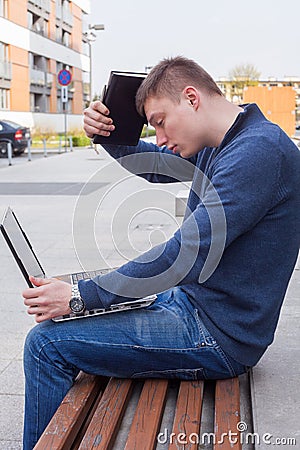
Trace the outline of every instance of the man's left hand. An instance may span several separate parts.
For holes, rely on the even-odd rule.
[[[33,285],[37,287],[33,288],[29,288],[23,291],[24,303],[28,308],[27,312],[31,315],[35,315],[35,321],[39,323],[64,314],[69,314],[71,311],[69,306],[69,302],[71,298],[72,290],[71,285],[67,283],[54,278],[45,279],[41,278],[36,278],[30,275],[30,280]]]

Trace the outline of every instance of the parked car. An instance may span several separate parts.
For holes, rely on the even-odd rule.
[[[23,153],[26,148],[28,144],[28,140],[31,138],[30,129],[14,122],[9,120],[0,120],[0,157],[7,157],[7,143],[11,141],[13,155],[17,155]]]

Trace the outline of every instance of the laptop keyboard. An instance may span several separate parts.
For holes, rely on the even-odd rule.
[[[84,272],[80,272],[71,274],[72,278],[72,282],[75,284],[79,282],[78,281],[82,280],[89,279],[93,278],[99,275],[103,275],[109,272],[114,269],[101,269],[99,270],[95,270]]]

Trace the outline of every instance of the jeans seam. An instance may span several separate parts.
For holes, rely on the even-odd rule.
[[[219,344],[217,344],[215,348],[218,353],[219,353],[227,367],[232,376],[233,377],[237,376],[236,375],[235,371],[232,366],[225,353]]]
[[[216,341],[214,339],[211,335],[211,337],[213,341],[212,343],[208,342],[208,341],[205,335],[205,332],[201,323],[201,321],[198,313],[198,309],[194,309],[194,315],[197,325],[200,336],[200,340],[201,338],[207,347],[213,348],[214,347],[213,343]],[[200,344],[201,346],[201,343]]]
[[[221,346],[217,343],[215,339],[211,336],[212,340],[212,344],[207,342],[207,341],[199,315],[197,309],[195,309],[195,317],[198,325],[199,331],[205,342],[207,346],[211,347],[209,348],[214,348],[219,354],[233,378],[237,375],[236,374],[231,364]]]
[[[28,350],[31,354],[34,359],[36,359],[37,363],[37,381],[38,381],[35,388],[36,390],[36,409],[37,413],[36,416],[36,420],[35,435],[36,436],[34,436],[36,443],[38,439],[38,435],[39,423],[38,423],[40,415],[39,412],[39,391],[38,387],[40,383],[40,354],[42,350],[42,348],[47,344],[45,343],[39,350],[38,355],[36,355],[32,352],[30,347],[28,347]]]
[[[199,348],[195,347],[180,348],[172,347],[149,347],[131,344],[112,343],[106,342],[108,343],[101,342],[101,344],[95,340],[95,343],[99,344],[103,347],[113,347],[122,349],[127,348],[146,351],[161,352],[159,351],[166,352],[189,352],[201,350]],[[43,351],[44,347],[48,346],[50,344],[54,344],[64,342],[72,341],[75,339],[69,338],[65,339],[61,339],[53,340],[47,342],[43,344],[39,350],[39,355]],[[75,341],[80,342],[79,338]],[[86,343],[85,339],[81,342]],[[39,359],[39,356],[36,357]]]

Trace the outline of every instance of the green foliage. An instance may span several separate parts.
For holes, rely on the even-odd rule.
[[[58,147],[60,140],[63,147],[65,139],[64,132],[54,132],[50,130],[46,132],[37,129],[32,132],[32,148],[43,148],[45,139],[47,148],[53,148]],[[90,146],[90,139],[86,137],[85,133],[80,129],[73,129],[68,132],[67,137],[72,136],[72,142],[74,147],[81,147]],[[155,136],[155,130],[151,127],[147,128],[146,124],[143,128],[141,135],[142,138],[148,136]]]
[[[48,148],[53,148],[58,146],[60,141],[64,146],[65,136],[64,132],[45,131],[41,132],[38,128],[32,132],[32,148],[43,148],[44,140],[46,140],[46,144]],[[82,130],[70,130],[67,134],[67,138],[72,137],[73,147],[90,146],[90,140],[86,136]]]
[[[72,140],[73,144],[74,147],[78,147],[89,146],[90,144],[90,139],[86,137],[86,136],[82,134],[83,135],[78,135],[72,136]]]
[[[147,136],[152,136],[156,135],[155,129],[151,127],[152,128],[149,128],[145,125],[143,128],[141,135],[141,138],[143,138]]]

